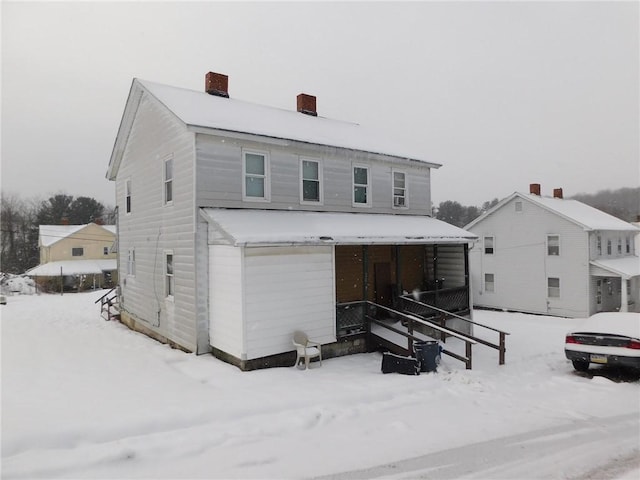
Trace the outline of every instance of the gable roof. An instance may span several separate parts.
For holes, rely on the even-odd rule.
[[[39,225],[39,233],[40,245],[46,247],[50,246],[57,242],[74,234],[92,224],[91,222],[90,224],[76,225]],[[102,228],[115,235],[116,233],[116,225],[101,225],[93,224]]]
[[[586,231],[599,230],[607,231],[605,230],[640,232],[640,229],[631,224],[611,215],[576,200],[551,197],[545,197],[532,194],[525,194],[516,192],[504,199],[482,215],[477,218],[464,227],[466,229],[471,228],[501,208],[506,204],[516,197],[522,198],[575,224],[581,227]]]
[[[428,161],[424,151],[393,140],[382,132],[372,131],[358,124],[302,114],[298,112],[251,103],[231,98],[225,98],[198,91],[170,86],[134,78],[131,88],[110,162],[107,178],[114,179],[135,114],[135,110],[143,92],[147,92],[167,108],[189,129],[210,129],[214,131],[256,135],[265,137],[354,150],[420,162],[431,168],[438,168],[442,165]]]

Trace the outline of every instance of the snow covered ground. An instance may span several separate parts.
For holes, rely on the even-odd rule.
[[[56,295],[8,296],[8,304],[0,307],[2,343],[2,478],[279,478],[556,478],[561,479],[640,478],[640,381],[617,383],[600,376],[591,378],[575,374],[563,353],[564,335],[578,320],[499,312],[475,311],[476,320],[511,332],[507,340],[507,364],[499,367],[497,351],[474,346],[474,370],[466,371],[462,363],[446,356],[437,372],[413,377],[380,373],[381,355],[373,352],[323,361],[322,367],[304,371],[284,367],[245,373],[208,355],[197,356],[170,349],[115,322],[102,321],[95,301],[103,292]]]

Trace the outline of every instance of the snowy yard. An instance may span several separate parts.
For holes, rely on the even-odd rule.
[[[512,333],[507,338],[507,365],[498,366],[498,352],[475,345],[473,371],[466,371],[462,363],[445,356],[438,372],[413,377],[380,374],[381,354],[362,354],[323,361],[323,367],[306,371],[284,368],[243,372],[208,355],[197,356],[170,349],[115,322],[102,321],[95,301],[102,293],[9,296],[8,304],[0,307],[2,343],[2,478],[307,478],[333,475],[337,478],[601,478],[636,478],[640,470],[640,382],[617,383],[602,377],[577,376],[563,354],[564,335],[578,320],[498,312],[475,311],[476,320]],[[459,465],[457,469],[429,473],[432,460]],[[501,464],[483,465],[480,457],[489,455]],[[423,458],[412,466],[403,459]],[[469,460],[477,460],[473,469],[465,470]],[[346,475],[342,473],[362,469],[372,470]]]

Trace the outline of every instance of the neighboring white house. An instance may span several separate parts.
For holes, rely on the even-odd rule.
[[[185,350],[200,353],[209,352],[244,369],[291,363],[292,333],[299,329],[326,346],[329,354],[337,355],[363,348],[364,334],[353,302],[372,301],[391,306],[402,291],[438,291],[437,302],[459,312],[470,312],[467,249],[474,235],[430,217],[431,209],[430,172],[441,165],[429,161],[422,153],[351,123],[318,117],[315,97],[301,93],[297,98],[297,112],[262,106],[228,98],[227,76],[210,72],[205,79],[205,93],[133,79],[106,177],[115,182],[118,219],[121,321],[130,327]]]
[[[634,239],[640,231],[637,227],[578,201],[563,198],[562,189],[555,189],[553,197],[540,196],[540,184],[531,184],[529,195],[515,192],[464,228],[478,235],[480,240],[470,253],[474,306],[571,317],[585,317],[600,311],[640,311],[640,264]]]

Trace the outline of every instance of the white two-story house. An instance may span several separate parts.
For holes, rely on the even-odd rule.
[[[637,227],[578,201],[563,198],[562,189],[554,189],[553,197],[541,196],[540,184],[531,184],[529,194],[514,193],[465,227],[480,238],[470,254],[474,306],[570,317],[586,317],[600,311],[640,311],[640,261],[635,250],[634,238],[640,231]]]
[[[428,160],[424,154],[354,124],[319,117],[314,96],[299,94],[296,112],[229,99],[227,76],[210,72],[205,78],[205,91],[195,91],[134,79],[129,94],[106,176],[115,182],[118,220],[121,320],[130,327],[185,350],[213,354],[244,369],[293,363],[291,334],[298,329],[324,344],[323,355],[338,355],[364,348],[362,323],[353,302],[368,300],[390,306],[401,292],[437,292],[438,305],[461,311],[469,311],[468,244],[476,238],[466,231],[431,218],[431,170],[441,166]]]

